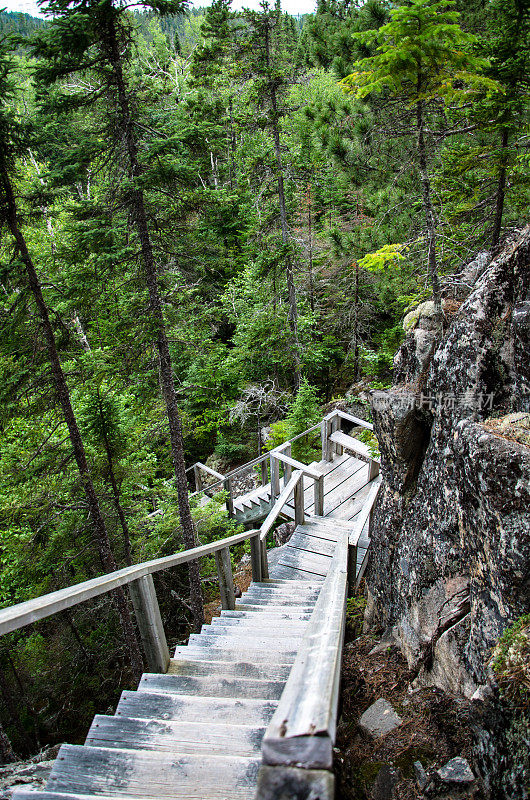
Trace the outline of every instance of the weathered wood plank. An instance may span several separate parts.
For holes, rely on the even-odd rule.
[[[209,719],[202,722],[170,721],[153,718],[149,719],[96,715],[88,733],[85,744],[92,746],[140,750],[154,750],[158,752],[175,752],[209,756],[211,754],[221,755],[258,756],[265,728],[233,724],[212,723]]]
[[[98,796],[108,794],[118,797],[181,798],[225,800],[228,796],[240,800],[251,800],[255,792],[259,760],[245,757],[233,756],[229,759],[211,755],[206,768],[203,754],[197,756],[175,753],[158,753],[83,746],[63,745],[49,779],[47,788],[53,791],[81,792]]]
[[[242,698],[236,700],[232,698],[200,697],[172,694],[123,691],[117,707],[116,716],[150,719],[175,720],[191,722],[203,722],[207,720],[214,723],[240,724],[242,720],[248,725],[260,727],[269,723],[277,706],[277,701],[264,701],[260,699]]]
[[[209,696],[243,698],[258,698],[266,700],[277,700],[281,695],[284,685],[284,681],[271,681],[248,678],[234,677],[230,675],[209,675],[197,677],[186,676],[150,674],[143,675],[138,687],[138,692],[146,691],[151,694],[159,692],[166,694],[172,693],[199,696]]]
[[[245,531],[215,542],[190,549],[168,556],[133,565],[58,591],[0,610],[0,635],[7,633],[76,605],[150,574],[198,559],[256,536],[256,531]]]
[[[286,680],[291,668],[291,664],[257,664],[247,661],[232,662],[228,661],[210,661],[194,659],[187,660],[173,658],[170,662],[167,674],[183,676],[211,676],[218,675],[266,680]]]
[[[298,649],[274,649],[264,647],[254,648],[247,642],[246,646],[239,643],[231,645],[215,646],[210,642],[205,643],[199,642],[193,645],[175,649],[174,657],[179,658],[187,656],[204,660],[223,661],[227,660],[240,661],[248,660],[254,663],[293,663]],[[289,648],[289,643],[285,646]]]

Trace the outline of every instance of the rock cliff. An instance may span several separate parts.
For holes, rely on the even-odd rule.
[[[530,459],[528,413],[530,406],[530,227],[521,232],[494,261],[484,253],[445,286],[445,330],[438,329],[431,304],[426,303],[405,319],[406,339],[395,359],[393,388],[387,392],[374,392],[371,399],[375,430],[380,444],[383,485],[372,526],[372,556],[367,579],[369,597],[366,623],[392,629],[416,681],[484,702],[487,697],[496,709],[491,724],[477,727],[477,750],[481,753],[483,773],[493,797],[525,797],[524,779],[507,777],[502,747],[493,744],[507,726],[499,716],[489,659],[499,636],[511,622],[530,610]]]

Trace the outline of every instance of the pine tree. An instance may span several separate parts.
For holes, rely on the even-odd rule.
[[[280,129],[280,121],[286,112],[283,103],[283,91],[289,80],[286,59],[288,44],[286,40],[279,3],[271,9],[267,0],[262,0],[259,11],[246,10],[243,15],[248,27],[241,51],[243,58],[239,67],[253,78],[257,105],[265,108],[265,118],[262,124],[270,131],[273,139],[279,218],[287,287],[289,312],[288,321],[291,333],[291,347],[294,370],[294,387],[298,388],[301,378],[301,364],[300,343],[298,327],[298,307],[294,271],[294,253],[288,217],[285,180]]]
[[[41,60],[37,75],[42,86],[88,70],[92,76],[96,75],[99,83],[95,98],[102,94],[108,98],[111,113],[106,133],[127,166],[129,184],[126,190],[126,201],[140,246],[144,278],[149,297],[149,311],[152,333],[158,352],[160,384],[167,412],[181,526],[185,546],[190,549],[196,545],[196,536],[189,506],[181,418],[177,402],[171,358],[158,279],[158,272],[150,230],[143,183],[144,170],[140,158],[135,113],[135,99],[126,77],[127,57],[131,41],[130,21],[126,15],[127,7],[112,0],[97,1],[93,0],[50,0],[46,8],[47,12],[54,15],[50,26],[41,33],[35,51]],[[189,562],[191,602],[195,628],[199,630],[204,621],[202,593],[198,562]],[[173,2],[157,1],[147,7],[162,13],[181,11],[182,6],[179,0]],[[62,103],[73,105],[86,104],[87,98],[62,95]]]
[[[26,273],[27,281],[40,317],[44,341],[46,346],[57,397],[64,416],[91,517],[96,545],[103,569],[108,572],[115,571],[116,565],[108,534],[94,487],[80,431],[71,402],[69,389],[61,364],[49,311],[43,293],[41,284],[20,223],[15,191],[16,157],[26,148],[20,123],[11,113],[6,103],[14,95],[10,79],[11,65],[5,44],[0,54],[0,94],[2,105],[0,109],[0,224],[8,229],[14,242],[15,256]],[[143,663],[124,591],[120,587],[114,594],[129,653],[132,670],[136,676],[142,672]]]
[[[466,95],[469,86],[478,83],[477,70],[484,66],[484,62],[469,53],[477,38],[462,31],[458,23],[459,14],[454,9],[454,0],[411,0],[408,4],[393,8],[390,13],[390,21],[379,29],[353,34],[358,41],[370,48],[376,47],[375,53],[356,62],[354,71],[343,83],[361,99],[372,94],[381,94],[385,97],[402,101],[409,108],[413,108],[416,137],[416,158],[420,179],[428,243],[428,269],[435,305],[441,317],[441,300],[436,249],[437,216],[432,199],[429,146],[426,131],[428,114],[441,110],[441,101],[454,100]],[[466,88],[457,88],[457,82]]]

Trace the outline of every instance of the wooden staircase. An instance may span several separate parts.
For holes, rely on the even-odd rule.
[[[235,611],[224,611],[208,625],[204,625],[200,634],[190,636],[188,646],[177,648],[167,674],[144,674],[136,692],[124,691],[114,716],[96,715],[84,746],[63,745],[44,791],[16,791],[13,800],[85,800],[89,797],[109,798],[178,798],[188,800],[249,800],[255,796],[263,736],[277,708],[338,545],[347,548],[347,535],[352,529],[352,523],[315,517],[298,527],[267,581],[253,583],[237,602]]]
[[[341,431],[340,424],[371,426],[344,412],[334,411],[302,435],[322,428],[322,460],[305,466],[291,458],[290,441],[245,466],[252,468],[261,463],[262,486],[240,498],[233,498],[231,483],[234,473],[224,476],[200,464],[194,465],[198,502],[203,502],[200,469],[218,479],[214,487],[226,490],[227,512],[241,520],[265,517],[259,529],[246,530],[218,541],[144,562],[0,610],[0,636],[123,586],[128,585],[148,663],[153,671],[142,676],[137,691],[124,691],[113,716],[96,715],[83,745],[62,745],[45,790],[17,790],[13,800],[89,800],[177,798],[188,800],[276,800],[280,797],[332,800],[334,790],[332,773],[347,589],[361,578],[367,561],[369,517],[379,489],[378,464],[364,445]],[[170,657],[152,577],[155,573],[213,554],[216,560],[223,612]],[[249,540],[254,581],[240,599],[235,599],[229,548]],[[267,552],[267,537],[280,516],[297,522],[288,544]]]

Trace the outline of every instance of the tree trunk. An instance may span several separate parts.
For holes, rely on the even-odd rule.
[[[358,262],[354,261],[355,265],[354,312],[354,381],[357,381],[359,377],[359,337],[358,330],[359,324],[358,320],[359,314],[359,269]]]
[[[431,190],[427,162],[426,149],[424,137],[424,121],[423,117],[424,107],[424,101],[418,101],[416,107],[417,141],[420,177],[421,181],[423,202],[427,229],[428,243],[428,268],[432,287],[435,309],[438,315],[442,316],[441,295],[437,268],[436,251],[436,226],[431,197]]]
[[[0,765],[4,765],[10,763],[16,762],[16,757],[9,739],[1,723],[0,724]]]
[[[494,252],[498,247],[502,225],[503,212],[506,188],[507,168],[507,152],[509,137],[508,128],[502,128],[501,133],[501,147],[500,166],[496,194],[496,203],[493,227],[491,238],[491,248]]]
[[[301,375],[300,342],[299,344],[297,303],[292,256],[289,247],[290,241],[287,220],[280,137],[279,133],[277,100],[275,83],[271,81],[269,85],[270,100],[272,112],[272,129],[277,170],[277,180],[282,242],[286,250],[285,260],[289,310],[288,320],[291,331],[291,344],[294,366],[294,387],[297,392],[300,385]],[[270,48],[269,27],[267,26],[265,33],[265,49],[267,68],[270,63]]]
[[[125,551],[126,564],[132,564],[131,544],[130,533],[121,502],[119,490],[115,476],[113,459],[101,397],[99,387],[97,387],[98,406],[102,427],[103,440],[109,469],[109,478],[112,489],[114,503],[122,529]]]
[[[15,241],[22,261],[26,269],[28,280],[42,323],[57,396],[67,425],[74,455],[85,493],[95,536],[95,542],[103,568],[107,572],[115,571],[116,566],[108,535],[90,473],[82,440],[70,399],[69,389],[63,372],[56,346],[54,332],[35,268],[24,237],[18,225],[16,203],[6,163],[2,154],[0,158],[0,177],[3,185],[9,229]],[[139,676],[143,670],[143,663],[125,594],[121,588],[114,591],[115,601],[120,618],[132,670],[135,676]]]
[[[310,305],[311,311],[314,311],[314,287],[313,264],[313,252],[312,229],[312,205],[311,184],[308,184],[307,194],[308,206],[308,246],[309,268],[309,279]]]
[[[169,425],[171,449],[177,490],[179,513],[185,548],[190,549],[196,545],[196,535],[189,504],[181,420],[176,397],[169,346],[166,331],[156,269],[142,189],[133,189],[130,196],[130,207],[140,242],[143,264],[150,303],[150,314],[156,333],[156,343],[159,359],[161,388],[167,411]],[[137,181],[141,174],[136,142],[134,137],[132,117],[123,72],[114,19],[110,17],[106,19],[108,38],[108,57],[112,67],[117,91],[121,117],[121,130],[126,147],[132,179]],[[189,563],[190,602],[193,611],[194,629],[199,631],[204,622],[203,600],[198,560]]]

